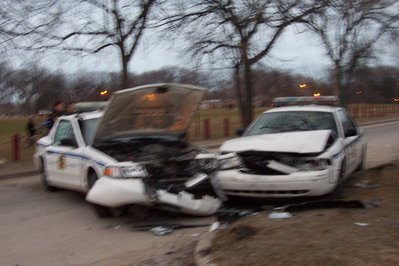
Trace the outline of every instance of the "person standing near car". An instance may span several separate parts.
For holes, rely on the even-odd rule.
[[[65,105],[64,103],[60,101],[56,101],[53,106],[52,112],[46,122],[46,126],[48,127],[48,131],[50,131],[57,118],[63,115],[65,111]]]
[[[29,117],[28,122],[26,126],[27,138],[27,147],[31,147],[33,145],[34,141],[34,139],[36,132],[34,121],[34,116],[30,116],[32,117]]]

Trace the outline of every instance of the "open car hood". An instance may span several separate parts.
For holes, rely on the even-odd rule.
[[[170,135],[180,137],[185,133],[190,125],[194,115],[198,108],[206,91],[206,88],[182,84],[152,84],[115,92],[107,108],[97,129],[93,142],[94,144],[120,137],[162,135]]]
[[[227,141],[221,146],[220,150],[224,152],[232,152],[255,151],[275,152],[294,153],[299,153],[303,154],[308,153],[319,153],[324,151],[331,132],[330,130],[318,130],[316,131],[307,131],[291,132],[268,134],[244,137],[228,141]]]

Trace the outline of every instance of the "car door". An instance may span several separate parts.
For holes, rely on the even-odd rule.
[[[72,189],[80,189],[80,176],[82,164],[82,155],[83,147],[79,146],[77,141],[75,128],[72,122],[68,120],[60,120],[55,131],[52,139],[52,143],[46,150],[46,155],[48,179],[52,184]]]
[[[359,163],[361,158],[361,133],[354,121],[352,119],[346,111],[342,109],[343,110],[339,110],[337,114],[342,126],[344,141],[344,146],[346,162],[346,174],[349,175],[355,170]]]

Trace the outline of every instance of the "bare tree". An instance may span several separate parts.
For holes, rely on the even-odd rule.
[[[47,3],[45,12],[39,13],[33,21],[28,25],[31,31],[26,31],[27,36],[23,48],[28,50],[45,51],[49,49],[57,49],[79,53],[98,54],[112,48],[116,49],[121,67],[121,87],[126,88],[129,84],[129,65],[134,55],[146,29],[151,11],[159,0],[140,0],[136,1],[122,0],[75,0],[69,1],[39,0]],[[24,13],[23,14],[26,18],[30,10],[32,1],[22,0]]]
[[[328,56],[333,63],[335,76],[336,88],[336,92],[340,97],[341,105],[345,104],[345,87],[350,81],[351,76],[355,69],[364,61],[371,58],[377,41],[387,34],[392,33],[398,30],[398,13],[399,3],[395,0],[332,0],[328,9],[322,16],[316,17],[312,17],[312,21],[308,24],[309,28],[319,36]]]
[[[240,104],[242,122],[245,127],[251,122],[253,117],[252,106],[253,89],[251,71],[253,66],[270,53],[279,38],[287,27],[295,23],[302,23],[309,17],[321,12],[326,1],[272,0],[261,0],[257,1],[247,0],[202,0],[200,1],[178,1],[173,7],[173,12],[169,12],[167,18],[161,21],[160,26],[167,25],[169,30],[175,37],[177,32],[182,34],[189,44],[187,50],[193,57],[200,58],[207,57],[214,66],[232,68],[236,82],[236,91]],[[244,86],[240,86],[242,76]]]

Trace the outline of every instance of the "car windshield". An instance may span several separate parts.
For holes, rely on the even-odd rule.
[[[332,130],[336,134],[338,134],[336,124],[332,113],[328,112],[304,111],[284,111],[280,112],[275,112],[265,113],[260,116],[248,130],[245,135],[247,136],[263,134],[268,134],[285,132],[296,131],[327,130],[328,129]]]
[[[80,123],[80,125],[83,137],[86,144],[92,143],[91,142],[92,140],[99,121],[99,118],[94,118],[92,119],[82,120]]]

